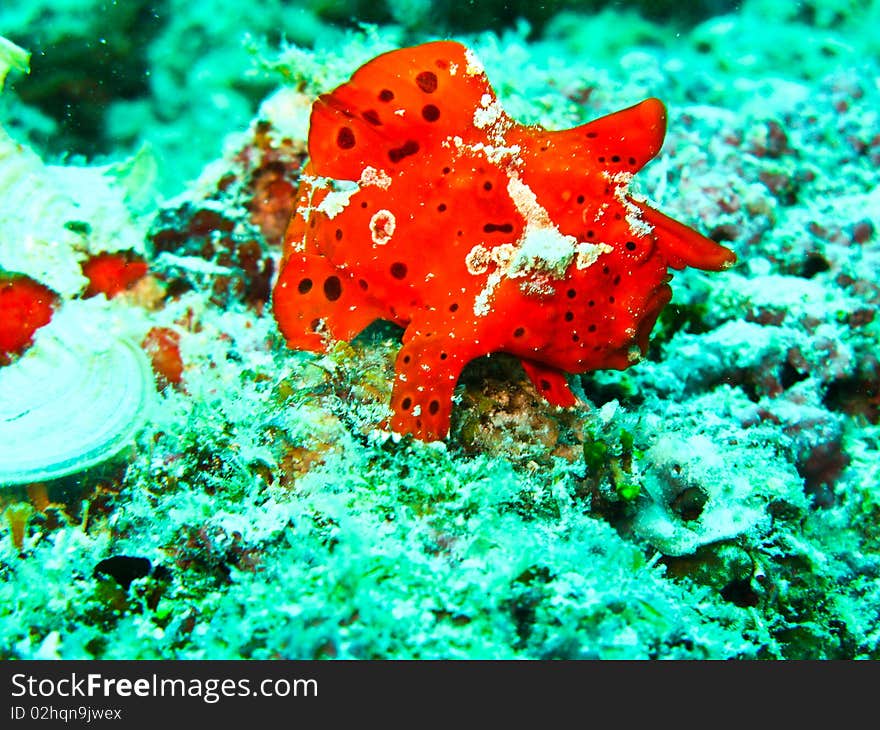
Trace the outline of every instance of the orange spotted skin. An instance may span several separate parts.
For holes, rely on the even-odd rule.
[[[504,113],[476,59],[458,42],[438,41],[381,55],[358,70],[349,82],[316,100],[312,111],[309,144],[310,161],[304,171],[295,212],[286,234],[282,265],[273,296],[274,313],[289,347],[321,352],[335,339],[349,340],[378,317],[405,327],[392,396],[392,430],[431,442],[448,435],[453,390],[463,367],[474,358],[500,350],[517,356],[537,388],[553,405],[575,405],[565,374],[631,366],[644,352],[652,326],[671,296],[669,268],[723,269],[735,263],[734,253],[634,198],[627,189],[630,178],[661,150],[667,115],[656,98],[573,129],[554,132],[518,124]]]

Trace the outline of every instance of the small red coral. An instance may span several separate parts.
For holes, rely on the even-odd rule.
[[[46,286],[22,274],[0,272],[0,366],[9,364],[14,357],[21,354],[32,345],[35,332],[50,321],[58,300],[57,295]]]
[[[159,387],[163,388],[169,384],[178,386],[182,383],[183,363],[179,347],[179,334],[171,329],[163,327],[153,327],[147,334],[142,343],[142,347],[150,359]]]
[[[82,266],[83,274],[88,278],[89,282],[83,296],[87,298],[103,293],[107,298],[111,298],[133,287],[135,283],[146,275],[148,267],[144,259],[131,251],[109,253],[105,252],[97,254],[88,259]]]

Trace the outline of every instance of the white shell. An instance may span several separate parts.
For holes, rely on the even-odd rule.
[[[149,363],[139,347],[114,331],[114,323],[105,311],[71,300],[55,315],[51,323],[38,332],[34,346],[13,364],[0,368],[0,485],[21,484],[51,479],[75,473],[108,459],[130,443],[143,423],[155,392]]]

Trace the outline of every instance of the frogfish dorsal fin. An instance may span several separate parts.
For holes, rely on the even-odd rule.
[[[527,167],[544,167],[573,159],[581,160],[589,165],[591,170],[605,171],[612,175],[620,173],[635,174],[660,152],[664,139],[666,128],[666,111],[662,102],[654,98],[649,98],[631,107],[612,113],[571,129],[550,131],[526,127],[515,127],[508,136],[508,141],[520,147]]]
[[[664,104],[656,98],[649,98],[635,105],[594,120],[571,131],[581,133],[589,144],[589,153],[599,165],[613,172],[623,171],[634,174],[659,153],[665,137],[667,116]]]

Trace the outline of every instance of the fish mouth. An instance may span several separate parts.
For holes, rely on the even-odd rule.
[[[645,356],[648,350],[650,333],[653,329],[662,310],[671,299],[672,291],[669,285],[664,281],[652,290],[642,306],[642,313],[629,332],[626,339],[615,344],[614,348],[609,350],[603,358],[601,364],[593,364],[591,369],[607,369],[624,370],[632,366]]]

